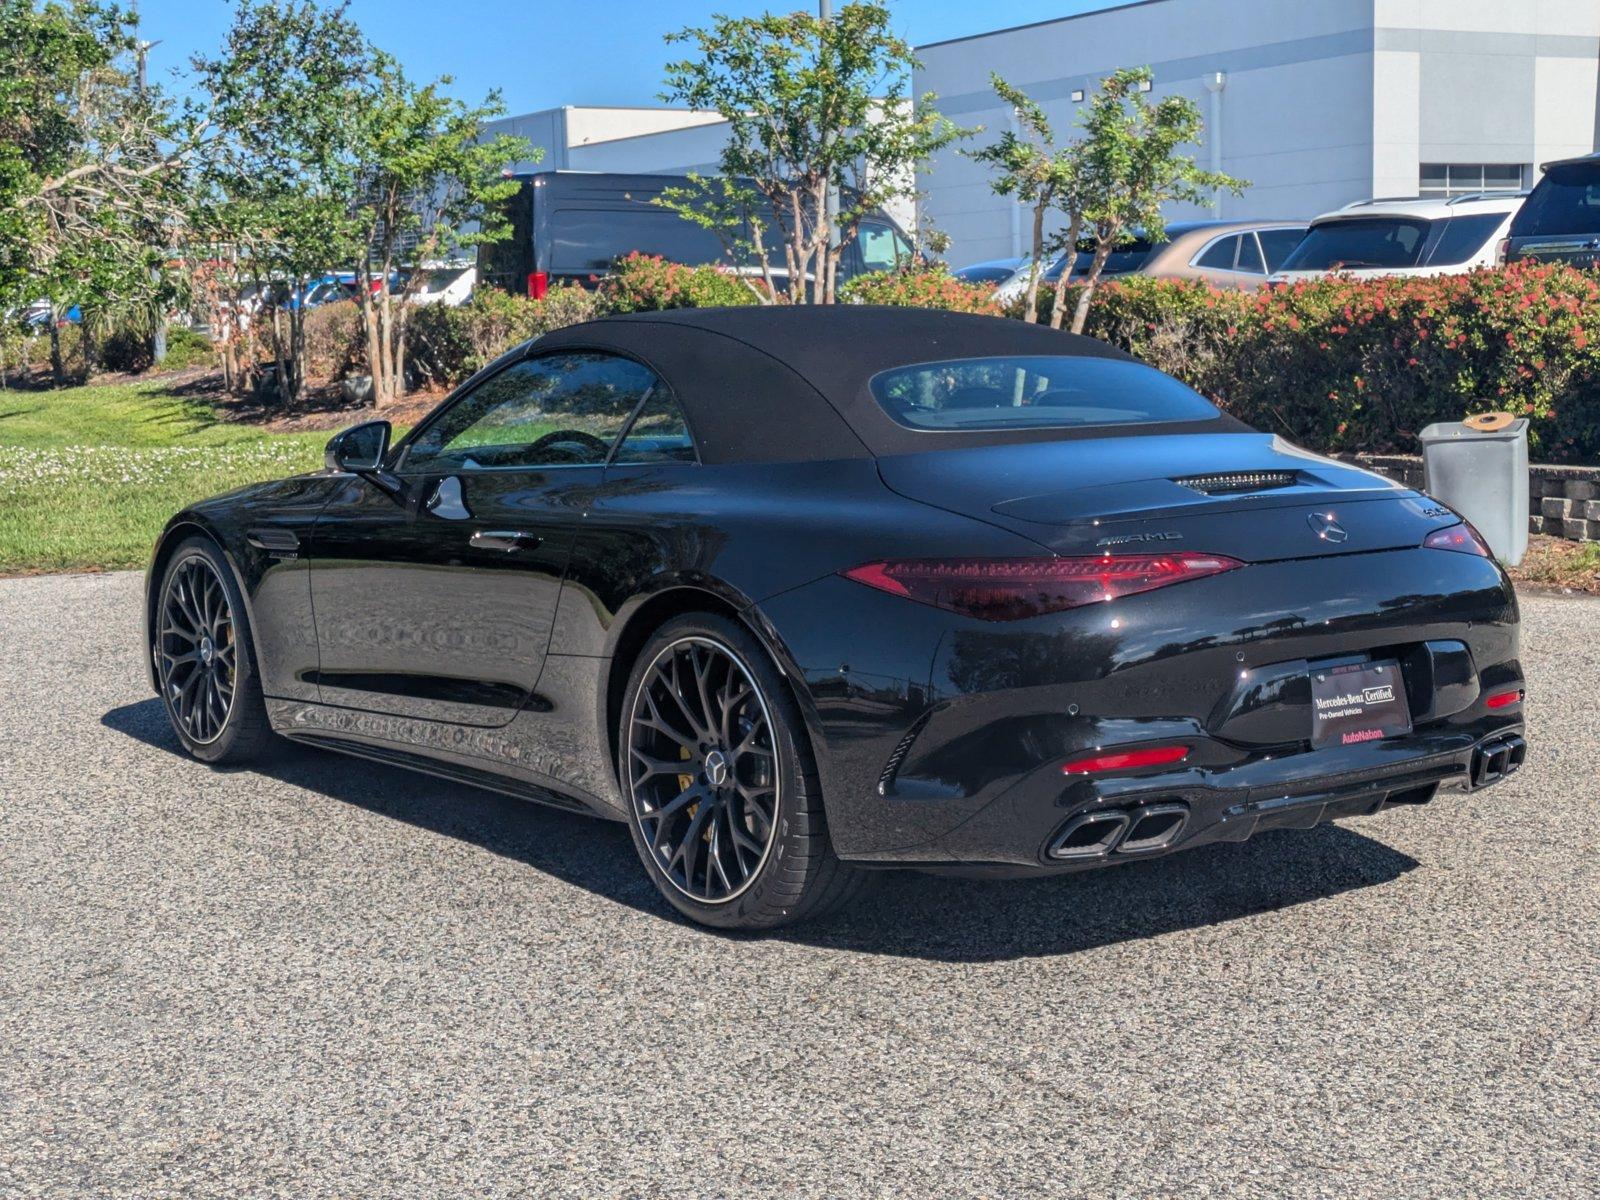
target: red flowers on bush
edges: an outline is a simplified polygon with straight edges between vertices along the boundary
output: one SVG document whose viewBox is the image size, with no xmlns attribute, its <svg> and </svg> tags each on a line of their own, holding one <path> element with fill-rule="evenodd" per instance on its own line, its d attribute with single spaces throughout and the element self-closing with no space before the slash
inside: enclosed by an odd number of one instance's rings
<svg viewBox="0 0 1600 1200">
<path fill-rule="evenodd" d="M 1097 298 L 1088 329 L 1184 380 L 1246 421 L 1324 451 L 1414 452 L 1421 427 L 1476 411 L 1503 408 L 1529 415 L 1534 453 L 1548 461 L 1600 461 L 1600 276 L 1560 265 L 1518 264 L 1506 269 L 1451 276 L 1365 280 L 1337 277 L 1247 293 L 1214 290 L 1203 284 L 1131 277 L 1105 287 Z"/>
</svg>

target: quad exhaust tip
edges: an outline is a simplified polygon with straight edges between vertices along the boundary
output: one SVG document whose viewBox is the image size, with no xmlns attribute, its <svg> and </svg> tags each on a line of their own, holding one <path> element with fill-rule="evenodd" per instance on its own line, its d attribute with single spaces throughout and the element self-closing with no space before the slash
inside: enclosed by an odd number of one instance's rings
<svg viewBox="0 0 1600 1200">
<path fill-rule="evenodd" d="M 1048 856 L 1055 860 L 1078 861 L 1102 859 L 1114 853 L 1134 855 L 1164 850 L 1174 843 L 1187 823 L 1189 812 L 1188 806 L 1180 803 L 1161 803 L 1141 806 L 1132 810 L 1106 809 L 1082 813 L 1070 820 L 1049 846 Z"/>
<path fill-rule="evenodd" d="M 1471 788 L 1475 790 L 1500 781 L 1514 773 L 1523 765 L 1527 749 L 1525 740 L 1519 735 L 1506 735 L 1487 740 L 1474 750 L 1471 763 Z"/>
</svg>

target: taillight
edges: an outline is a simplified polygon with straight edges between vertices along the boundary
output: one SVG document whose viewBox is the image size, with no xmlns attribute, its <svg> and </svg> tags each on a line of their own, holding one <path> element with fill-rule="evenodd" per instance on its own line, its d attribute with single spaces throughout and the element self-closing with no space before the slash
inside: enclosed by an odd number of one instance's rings
<svg viewBox="0 0 1600 1200">
<path fill-rule="evenodd" d="M 1186 758 L 1189 752 L 1188 747 L 1180 745 L 1168 745 L 1127 750 L 1094 755 L 1072 760 L 1062 765 L 1061 772 L 1069 775 L 1099 773 L 1115 770 L 1126 770 L 1177 763 Z"/>
<path fill-rule="evenodd" d="M 1521 703 L 1524 698 L 1524 691 L 1519 688 L 1492 694 L 1485 699 L 1486 707 L 1492 710 L 1510 707 Z"/>
<path fill-rule="evenodd" d="M 1453 551 L 1488 558 L 1493 557 L 1491 549 L 1483 538 L 1468 522 L 1461 523 L 1434 531 L 1424 538 L 1423 548 Z"/>
<path fill-rule="evenodd" d="M 548 272 L 537 271 L 530 273 L 527 277 L 527 293 L 530 299 L 543 299 L 547 294 L 549 282 Z"/>
<path fill-rule="evenodd" d="M 871 562 L 842 572 L 845 577 L 889 593 L 968 616 L 995 621 L 1017 620 L 1110 600 L 1236 569 L 1244 564 L 1230 557 L 1192 552 L 1092 557 L 928 559 Z"/>
<path fill-rule="evenodd" d="M 1496 266 L 1502 267 L 1508 265 L 1511 242 L 1509 238 L 1499 239 L 1496 246 L 1495 257 Z"/>
</svg>

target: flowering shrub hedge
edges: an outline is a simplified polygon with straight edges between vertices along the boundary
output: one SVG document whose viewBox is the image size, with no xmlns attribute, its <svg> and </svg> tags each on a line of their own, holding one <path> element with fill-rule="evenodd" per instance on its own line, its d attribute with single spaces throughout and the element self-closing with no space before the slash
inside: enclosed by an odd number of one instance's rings
<svg viewBox="0 0 1600 1200">
<path fill-rule="evenodd" d="M 712 265 L 688 266 L 635 252 L 618 260 L 612 272 L 598 282 L 601 306 L 606 312 L 623 313 L 691 307 L 743 306 L 758 303 L 758 298 L 744 282 L 726 270 Z"/>
<path fill-rule="evenodd" d="M 941 263 L 933 266 L 900 271 L 869 273 L 850 280 L 840 288 L 840 299 L 845 302 L 920 307 L 986 315 L 1002 315 L 1002 310 L 993 298 L 993 288 L 966 283 L 953 277 Z"/>
<path fill-rule="evenodd" d="M 1557 265 L 1519 264 L 1504 270 L 1438 277 L 1367 280 L 1332 278 L 1251 293 L 1216 291 L 1202 284 L 1134 279 L 1107 286 L 1095 305 L 1089 330 L 1190 383 L 1241 419 L 1319 450 L 1415 452 L 1415 436 L 1426 424 L 1474 412 L 1504 410 L 1529 418 L 1532 447 L 1539 460 L 1556 462 L 1600 459 L 1600 275 Z"/>
<path fill-rule="evenodd" d="M 1427 424 L 1479 411 L 1506 410 L 1529 417 L 1533 453 L 1546 462 L 1600 461 L 1600 274 L 1554 265 L 1520 264 L 1504 270 L 1441 277 L 1370 280 L 1332 278 L 1253 293 L 1215 290 L 1202 283 L 1132 278 L 1104 286 L 1097 295 L 1088 331 L 1187 381 L 1244 421 L 1324 451 L 1415 452 L 1417 433 Z M 410 318 L 413 365 L 440 383 L 456 383 L 519 341 L 605 313 L 752 303 L 756 298 L 740 280 L 712 266 L 690 267 L 632 254 L 594 291 L 560 287 L 538 302 L 485 289 L 463 308 L 421 308 Z M 999 315 L 989 289 L 962 283 L 938 267 L 858 277 L 840 290 L 845 302 L 909 305 Z"/>
<path fill-rule="evenodd" d="M 452 385 L 464 380 L 513 346 L 554 329 L 591 319 L 602 311 L 599 296 L 575 285 L 552 289 L 541 301 L 488 288 L 479 289 L 467 303 L 458 307 L 433 304 L 413 311 L 408 322 L 407 345 L 411 368 L 422 377 L 441 385 Z"/>
<path fill-rule="evenodd" d="M 467 304 L 455 308 L 437 305 L 419 308 L 411 315 L 408 328 L 408 353 L 415 373 L 441 386 L 457 384 L 521 341 L 607 314 L 675 308 L 754 304 L 754 293 L 736 278 L 712 266 L 689 267 L 652 256 L 632 254 L 619 261 L 615 273 L 599 281 L 594 291 L 575 285 L 555 287 L 538 300 L 489 288 L 479 289 Z"/>
<path fill-rule="evenodd" d="M 339 380 L 347 374 L 366 371 L 367 358 L 364 322 L 356 300 L 340 300 L 320 305 L 306 312 L 304 319 L 307 376 L 314 380 Z"/>
</svg>

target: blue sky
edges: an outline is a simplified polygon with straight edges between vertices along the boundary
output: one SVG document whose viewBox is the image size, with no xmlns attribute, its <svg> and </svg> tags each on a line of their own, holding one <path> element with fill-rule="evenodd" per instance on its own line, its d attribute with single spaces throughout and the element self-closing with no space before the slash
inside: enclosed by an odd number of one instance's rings
<svg viewBox="0 0 1600 1200">
<path fill-rule="evenodd" d="M 702 22 L 717 12 L 744 15 L 812 6 L 802 0 L 509 0 L 352 0 L 351 13 L 375 43 L 398 56 L 416 79 L 454 75 L 457 95 L 472 102 L 498 87 L 512 113 L 567 104 L 656 104 L 663 65 L 669 56 L 663 33 Z M 1114 6 L 1122 0 L 1011 0 L 985 5 L 966 0 L 889 0 L 897 29 L 915 45 Z M 196 52 L 216 53 L 229 22 L 233 5 L 225 0 L 138 0 L 144 38 L 162 40 L 150 55 L 151 78 L 163 78 Z"/>
</svg>

